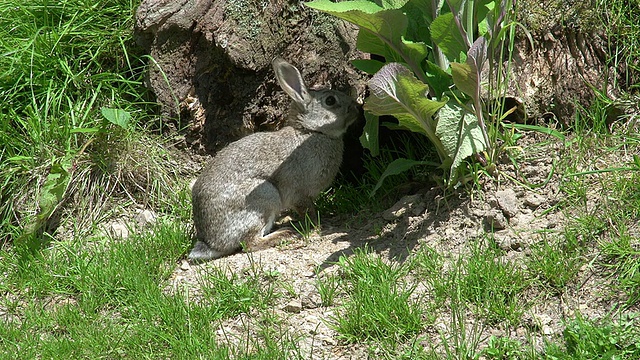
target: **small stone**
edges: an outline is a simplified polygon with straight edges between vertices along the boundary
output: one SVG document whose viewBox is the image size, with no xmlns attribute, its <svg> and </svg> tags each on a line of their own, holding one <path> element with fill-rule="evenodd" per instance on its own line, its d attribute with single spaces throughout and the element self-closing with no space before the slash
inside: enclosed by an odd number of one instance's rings
<svg viewBox="0 0 640 360">
<path fill-rule="evenodd" d="M 507 189 L 505 190 L 497 191 L 495 195 L 498 206 L 503 212 L 506 217 L 509 218 L 513 217 L 519 213 L 518 202 L 516 194 L 513 189 Z"/>
<path fill-rule="evenodd" d="M 542 333 L 545 335 L 552 335 L 554 332 L 552 327 L 548 325 L 543 325 L 542 328 Z"/>
<path fill-rule="evenodd" d="M 180 269 L 183 271 L 187 271 L 191 269 L 191 267 L 188 261 L 187 260 L 183 260 L 181 264 Z"/>
<path fill-rule="evenodd" d="M 544 202 L 544 198 L 536 194 L 529 194 L 524 200 L 524 205 L 531 209 L 535 210 L 536 209 Z"/>
<path fill-rule="evenodd" d="M 507 230 L 505 231 L 500 231 L 493 234 L 495 242 L 502 250 L 507 251 L 518 251 L 522 250 L 522 245 L 519 239 L 514 236 L 516 235 L 512 232 Z"/>
<path fill-rule="evenodd" d="M 291 313 L 300 313 L 302 309 L 302 303 L 300 300 L 296 299 L 291 301 L 282 308 L 283 311 Z"/>
<path fill-rule="evenodd" d="M 129 230 L 127 226 L 124 222 L 120 221 L 116 221 L 109 224 L 106 229 L 109 235 L 119 238 L 124 238 L 122 239 L 128 238 L 129 234 Z"/>
<path fill-rule="evenodd" d="M 154 223 L 155 222 L 157 217 L 155 213 L 153 211 L 144 209 L 146 210 L 141 211 L 136 215 L 135 219 L 138 225 L 138 226 L 142 227 L 147 226 Z"/>
<path fill-rule="evenodd" d="M 336 341 L 331 337 L 327 336 L 321 336 L 320 339 L 323 343 L 325 345 L 331 346 L 335 346 L 336 345 Z"/>
<path fill-rule="evenodd" d="M 485 215 L 484 219 L 484 223 L 487 228 L 494 230 L 500 230 L 504 229 L 508 227 L 508 222 L 503 213 L 497 210 L 489 210 Z"/>
<path fill-rule="evenodd" d="M 321 300 L 319 294 L 312 294 L 310 295 L 301 297 L 301 306 L 306 309 L 314 309 L 319 307 L 321 303 Z"/>
</svg>

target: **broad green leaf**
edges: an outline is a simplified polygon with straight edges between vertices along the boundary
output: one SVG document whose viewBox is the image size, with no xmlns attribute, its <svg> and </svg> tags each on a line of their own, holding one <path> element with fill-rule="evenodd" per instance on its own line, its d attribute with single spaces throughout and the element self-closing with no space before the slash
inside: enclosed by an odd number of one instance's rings
<svg viewBox="0 0 640 360">
<path fill-rule="evenodd" d="M 477 92 L 479 86 L 477 73 L 466 63 L 460 63 L 452 62 L 450 64 L 453 81 L 457 88 L 475 100 Z"/>
<path fill-rule="evenodd" d="M 333 2 L 329 0 L 315 0 L 305 3 L 305 5 L 318 10 L 329 13 L 343 13 L 355 11 L 360 11 L 365 13 L 372 14 L 384 10 L 381 6 L 371 1 L 365 0 L 357 0 L 337 2 Z M 346 20 L 351 22 L 351 20 L 344 18 Z"/>
<path fill-rule="evenodd" d="M 69 178 L 69 173 L 61 163 L 54 163 L 51 168 L 50 172 L 45 181 L 39 198 L 40 214 L 41 215 L 48 218 L 61 199 L 67 186 Z"/>
<path fill-rule="evenodd" d="M 431 32 L 431 37 L 433 41 L 442 51 L 450 62 L 461 62 L 466 60 L 467 45 L 460 32 L 460 31 L 455 22 L 453 13 L 445 13 L 438 16 L 432 23 L 430 28 Z"/>
<path fill-rule="evenodd" d="M 402 42 L 403 46 L 402 49 L 416 64 L 420 64 L 429 54 L 431 50 L 427 45 L 421 42 L 413 42 L 406 40 L 403 37 Z"/>
<path fill-rule="evenodd" d="M 461 91 L 470 96 L 476 101 L 480 95 L 480 87 L 481 71 L 486 60 L 487 56 L 487 42 L 484 37 L 480 37 L 475 40 L 468 52 L 466 63 L 451 63 L 451 71 L 454 83 Z"/>
<path fill-rule="evenodd" d="M 433 142 L 444 161 L 448 157 L 435 133 L 435 123 L 432 117 L 447 101 L 433 101 L 427 97 L 429 89 L 427 85 L 417 79 L 405 65 L 398 63 L 391 63 L 384 66 L 369 82 L 371 94 L 365 102 L 364 109 L 375 115 L 393 115 L 399 120 L 400 125 L 413 131 L 423 133 Z"/>
<path fill-rule="evenodd" d="M 428 49 L 422 44 L 417 45 L 407 41 L 403 41 L 408 25 L 408 17 L 399 9 L 385 9 L 370 1 L 347 1 L 335 3 L 327 0 L 315 0 L 304 4 L 310 7 L 327 13 L 357 25 L 361 29 L 358 36 L 357 47 L 362 51 L 380 55 L 386 58 L 387 62 L 402 61 L 409 63 L 417 67 L 428 53 Z"/>
<path fill-rule="evenodd" d="M 376 0 L 375 2 L 382 7 L 386 9 L 399 9 L 403 7 L 409 0 Z"/>
<path fill-rule="evenodd" d="M 38 200 L 39 210 L 38 215 L 29 223 L 25 227 L 18 241 L 22 241 L 29 238 L 37 232 L 46 222 L 50 217 L 62 199 L 69 183 L 71 176 L 69 170 L 73 165 L 68 161 L 63 163 L 59 162 L 53 163 L 49 173 L 44 183 Z"/>
<path fill-rule="evenodd" d="M 431 137 L 434 133 L 432 116 L 446 103 L 428 99 L 427 95 L 429 90 L 428 86 L 417 79 L 407 67 L 399 63 L 391 63 L 384 66 L 369 82 L 371 95 L 365 105 L 365 109 L 376 115 L 394 115 L 401 123 L 413 119 L 423 132 Z"/>
<path fill-rule="evenodd" d="M 352 60 L 351 63 L 354 67 L 368 74 L 374 74 L 382 68 L 385 64 L 381 61 L 370 59 L 359 59 L 355 60 Z"/>
<path fill-rule="evenodd" d="M 430 45 L 432 43 L 430 35 L 429 26 L 433 20 L 434 16 L 432 9 L 433 1 L 431 0 L 410 0 L 403 9 L 409 20 L 405 38 L 415 41 L 420 41 Z"/>
<path fill-rule="evenodd" d="M 371 32 L 367 31 L 359 31 L 358 36 L 356 42 L 356 46 L 360 51 L 371 54 L 379 55 L 385 58 L 388 62 L 392 62 L 397 61 L 399 57 L 388 44 L 387 44 L 379 37 L 375 34 Z"/>
<path fill-rule="evenodd" d="M 101 110 L 102 116 L 110 122 L 126 130 L 130 127 L 131 114 L 127 111 L 120 109 L 102 107 Z"/>
<path fill-rule="evenodd" d="M 400 174 L 408 170 L 412 167 L 418 165 L 428 165 L 437 167 L 439 165 L 432 162 L 424 161 L 418 161 L 404 158 L 400 158 L 395 160 L 389 164 L 384 172 L 381 176 L 371 193 L 370 196 L 374 196 L 376 192 L 381 186 L 385 178 L 389 176 Z"/>
<path fill-rule="evenodd" d="M 359 139 L 363 147 L 369 150 L 372 156 L 379 156 L 379 117 L 372 114 L 368 112 L 365 112 L 365 120 L 366 120 L 362 135 Z"/>
<path fill-rule="evenodd" d="M 484 36 L 490 33 L 491 27 L 494 21 L 493 16 L 497 0 L 484 0 L 476 3 L 477 7 L 476 15 L 476 19 L 475 21 L 478 25 L 478 36 Z M 499 9 L 502 5 L 498 4 Z"/>
<path fill-rule="evenodd" d="M 427 82 L 429 86 L 434 94 L 436 98 L 441 98 L 443 93 L 449 90 L 450 87 L 453 83 L 451 75 L 441 68 L 436 64 L 430 61 L 426 61 L 425 69 Z"/>
<path fill-rule="evenodd" d="M 477 117 L 455 102 L 449 100 L 439 111 L 437 116 L 438 124 L 437 122 L 436 132 L 452 161 L 450 168 L 450 180 L 454 179 L 457 169 L 464 159 L 474 154 L 485 150 L 486 146 L 482 132 L 478 124 Z"/>
<path fill-rule="evenodd" d="M 468 51 L 466 63 L 470 65 L 473 70 L 479 74 L 481 71 L 487 59 L 487 50 L 488 44 L 486 38 L 480 35 L 473 43 Z"/>
</svg>

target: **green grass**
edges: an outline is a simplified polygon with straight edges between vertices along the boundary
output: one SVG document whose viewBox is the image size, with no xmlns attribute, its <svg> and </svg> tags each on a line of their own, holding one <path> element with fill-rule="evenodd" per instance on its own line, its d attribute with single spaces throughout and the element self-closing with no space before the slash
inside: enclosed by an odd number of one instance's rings
<svg viewBox="0 0 640 360">
<path fill-rule="evenodd" d="M 177 163 L 156 128 L 156 107 L 143 85 L 146 60 L 132 40 L 133 14 L 138 1 L 37 0 L 33 1 L 4 0 L 0 4 L 0 261 L 0 359 L 52 358 L 305 359 L 311 356 L 299 345 L 315 335 L 291 330 L 289 315 L 280 310 L 281 302 L 298 296 L 297 282 L 281 281 L 279 274 L 255 262 L 244 272 L 234 273 L 215 267 L 204 267 L 194 292 L 181 288 L 169 292 L 171 276 L 191 244 L 189 190 Z M 365 346 L 372 359 L 637 359 L 640 355 L 637 307 L 640 302 L 640 170 L 637 113 L 622 118 L 611 126 L 612 109 L 620 105 L 599 94 L 592 105 L 581 110 L 566 137 L 555 172 L 561 177 L 559 207 L 566 218 L 562 229 L 544 229 L 536 243 L 526 244 L 526 255 L 512 259 L 494 245 L 489 235 L 471 239 L 452 252 L 419 244 L 405 260 L 389 259 L 367 247 L 339 258 L 336 272 L 319 273 L 313 281 L 322 306 L 321 319 L 338 333 L 337 347 Z M 411 181 L 427 182 L 428 176 L 421 167 L 387 179 L 375 197 L 369 196 L 390 161 L 398 157 L 424 159 L 434 150 L 403 139 L 364 163 L 367 171 L 358 185 L 339 183 L 319 201 L 320 212 L 367 217 L 391 206 Z M 544 336 L 523 317 L 538 301 L 561 300 L 587 285 L 596 278 L 599 295 L 615 304 L 607 316 L 588 316 L 569 303 L 561 334 Z M 639 29 L 628 1 L 597 2 L 608 7 L 606 32 L 614 35 L 612 63 L 626 62 L 637 71 Z M 134 231 L 127 240 L 97 235 L 98 225 L 131 206 L 151 208 L 161 217 L 151 229 Z M 130 125 L 119 126 L 104 118 L 101 108 L 121 109 L 131 115 Z M 519 148 L 519 131 L 502 139 L 517 155 L 528 150 Z M 314 226 L 302 221 L 299 231 L 308 235 Z M 504 333 L 489 337 L 485 331 L 490 328 Z M 637 84 L 627 84 L 633 93 Z"/>
<path fill-rule="evenodd" d="M 6 0 L 0 4 L 0 96 L 0 195 L 1 242 L 11 241 L 23 233 L 23 223 L 34 221 L 36 212 L 41 211 L 41 218 L 34 227 L 46 230 L 53 210 L 37 200 L 51 195 L 46 187 L 41 189 L 42 182 L 57 165 L 70 173 L 59 183 L 61 192 L 54 194 L 54 205 L 74 197 L 82 197 L 92 204 L 93 213 L 75 214 L 79 219 L 90 222 L 100 215 L 98 192 L 116 196 L 127 192 L 138 194 L 147 191 L 136 199 L 144 203 L 156 197 L 154 192 L 175 193 L 165 191 L 173 174 L 164 166 L 158 166 L 157 161 L 166 161 L 166 150 L 157 151 L 156 145 L 150 143 L 153 137 L 135 130 L 136 124 L 144 125 L 152 123 L 156 109 L 143 85 L 145 58 L 135 46 L 132 37 L 134 10 L 138 2 L 126 0 L 110 1 L 94 1 L 78 0 L 54 2 L 46 0 L 24 1 Z M 100 111 L 102 107 L 123 109 L 132 115 L 133 127 L 127 132 L 111 124 L 103 118 Z M 156 172 L 157 184 L 152 178 L 142 179 L 138 175 Z M 152 159 L 143 165 L 141 159 Z M 148 155 L 140 158 L 140 151 Z"/>
<path fill-rule="evenodd" d="M 339 312 L 331 320 L 332 326 L 346 342 L 355 342 L 384 343 L 393 348 L 421 331 L 425 325 L 424 321 L 426 315 L 418 299 L 411 298 L 417 286 L 408 282 L 402 277 L 407 274 L 408 268 L 404 266 L 387 264 L 380 258 L 365 248 L 364 250 L 357 250 L 353 256 L 340 258 L 339 263 L 343 280 L 341 284 L 347 297 Z"/>
<path fill-rule="evenodd" d="M 534 245 L 531 250 L 531 255 L 527 263 L 530 273 L 545 285 L 550 287 L 555 292 L 562 293 L 568 284 L 575 279 L 585 261 L 580 251 L 572 244 L 570 239 L 561 239 L 549 240 L 545 238 L 539 243 Z"/>
<path fill-rule="evenodd" d="M 184 225 L 171 221 L 162 222 L 149 231 L 136 234 L 126 240 L 97 238 L 89 245 L 84 239 L 58 245 L 34 257 L 22 258 L 2 251 L 2 271 L 8 274 L 0 290 L 5 295 L 0 307 L 18 315 L 13 322 L 0 321 L 0 334 L 3 340 L 0 349 L 3 358 L 111 358 L 115 357 L 152 358 L 167 357 L 176 358 L 226 358 L 231 352 L 240 358 L 247 356 L 246 349 L 225 344 L 215 332 L 221 320 L 241 314 L 246 314 L 257 309 L 265 311 L 276 297 L 274 283 L 263 276 L 256 276 L 246 280 L 214 270 L 201 275 L 202 300 L 194 301 L 188 292 L 166 293 L 163 289 L 178 257 L 184 255 L 190 242 Z M 277 329 L 277 319 L 265 312 L 263 321 L 258 322 L 260 334 L 257 338 L 248 337 L 244 341 L 256 349 L 257 358 L 278 358 L 284 353 L 294 352 L 296 339 L 285 330 Z M 259 275 L 262 270 L 255 268 L 255 275 Z"/>
<path fill-rule="evenodd" d="M 617 319 L 608 318 L 599 320 L 592 320 L 586 319 L 578 313 L 575 318 L 569 320 L 563 334 L 563 344 L 546 344 L 544 359 L 637 359 L 640 355 L 640 333 L 638 325 L 637 315 L 624 316 Z"/>
<path fill-rule="evenodd" d="M 455 291 L 460 292 L 461 298 L 475 305 L 475 311 L 489 323 L 495 323 L 505 321 L 510 324 L 518 324 L 521 316 L 526 307 L 521 298 L 522 293 L 528 285 L 524 272 L 513 263 L 500 259 L 501 251 L 490 246 L 485 246 L 477 244 L 472 247 L 470 256 L 460 260 L 458 279 Z"/>
</svg>

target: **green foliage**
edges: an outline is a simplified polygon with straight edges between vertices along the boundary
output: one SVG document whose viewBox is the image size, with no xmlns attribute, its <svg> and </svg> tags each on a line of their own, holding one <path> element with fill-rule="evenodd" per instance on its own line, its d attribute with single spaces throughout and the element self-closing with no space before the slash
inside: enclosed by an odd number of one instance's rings
<svg viewBox="0 0 640 360">
<path fill-rule="evenodd" d="M 501 49 L 508 28 L 511 2 L 495 1 L 454 2 L 417 0 L 399 1 L 354 1 L 332 2 L 328 0 L 315 0 L 305 4 L 310 7 L 333 15 L 359 26 L 357 45 L 360 50 L 384 58 L 385 63 L 374 59 L 354 61 L 353 65 L 366 73 L 376 73 L 369 82 L 371 94 L 365 101 L 365 110 L 371 114 L 366 121 L 377 124 L 376 116 L 391 115 L 398 119 L 399 127 L 423 134 L 432 142 L 437 150 L 441 166 L 449 175 L 449 184 L 455 184 L 462 161 L 472 155 L 491 148 L 480 95 L 483 66 L 487 60 L 492 60 L 495 49 Z M 378 134 L 369 134 L 363 144 L 376 153 L 376 142 L 370 139 Z M 401 170 L 394 163 L 394 172 Z M 373 126 L 365 128 L 366 134 Z"/>
<path fill-rule="evenodd" d="M 545 284 L 551 287 L 556 292 L 562 292 L 569 282 L 573 280 L 579 272 L 581 267 L 585 262 L 581 249 L 577 245 L 573 234 L 567 233 L 563 240 L 549 241 L 545 239 L 539 243 L 534 245 L 531 250 L 531 256 L 528 258 L 527 267 L 532 274 L 536 276 Z"/>
<path fill-rule="evenodd" d="M 143 87 L 144 64 L 143 57 L 137 54 L 132 38 L 134 8 L 138 3 L 127 0 L 110 1 L 104 0 L 95 1 L 81 0 L 54 2 L 46 0 L 23 1 L 7 0 L 0 5 L 0 108 L 0 197 L 1 241 L 11 241 L 22 235 L 26 239 L 47 230 L 44 226 L 78 184 L 84 182 L 79 176 L 86 176 L 90 167 L 85 151 L 100 138 L 111 137 L 110 148 L 117 142 L 124 142 L 125 132 L 113 132 L 114 127 L 131 131 L 135 124 L 148 120 L 155 112 L 154 104 L 147 102 L 147 90 Z"/>
<path fill-rule="evenodd" d="M 498 249 L 477 245 L 473 247 L 471 255 L 463 260 L 460 266 L 463 271 L 459 276 L 458 284 L 460 293 L 463 299 L 475 304 L 475 311 L 489 323 L 495 323 L 506 321 L 512 325 L 518 324 L 524 309 L 522 302 L 522 293 L 528 286 L 523 271 L 512 263 L 499 259 L 500 253 Z"/>
<path fill-rule="evenodd" d="M 601 264 L 611 270 L 612 278 L 627 295 L 626 306 L 631 306 L 640 303 L 640 249 L 638 249 L 638 238 L 631 235 L 625 225 L 617 225 L 617 237 L 605 242 L 601 242 L 599 246 L 602 253 L 602 259 Z"/>
<path fill-rule="evenodd" d="M 631 315 L 627 317 L 623 317 L 614 322 L 612 319 L 590 320 L 578 313 L 575 319 L 570 321 L 563 332 L 564 348 L 558 346 L 554 344 L 548 344 L 545 349 L 544 359 L 636 359 L 640 357 L 640 333 L 637 315 Z"/>
<path fill-rule="evenodd" d="M 168 281 L 179 258 L 183 257 L 191 243 L 186 226 L 178 222 L 160 220 L 158 224 L 146 232 L 134 233 L 129 239 L 85 238 L 55 244 L 39 253 L 22 255 L 15 251 L 0 250 L 0 271 L 2 275 L 0 309 L 8 316 L 0 321 L 0 356 L 4 359 L 45 358 L 57 359 L 80 358 L 205 358 L 219 359 L 238 358 L 301 358 L 295 338 L 279 325 L 281 321 L 263 312 L 252 329 L 239 337 L 241 344 L 235 345 L 216 333 L 220 321 L 244 313 L 268 308 L 276 297 L 275 282 L 256 266 L 248 276 L 228 274 L 216 268 L 203 272 L 199 278 L 203 296 L 195 296 L 179 287 L 173 288 Z"/>
<path fill-rule="evenodd" d="M 407 284 L 403 277 L 409 271 L 406 267 L 395 265 L 390 265 L 366 249 L 356 250 L 354 255 L 350 257 L 342 256 L 338 262 L 343 273 L 343 285 L 348 297 L 342 310 L 334 316 L 332 325 L 342 338 L 348 342 L 384 342 L 395 346 L 423 329 L 423 314 L 418 302 L 411 297 L 415 289 L 415 285 Z"/>
<path fill-rule="evenodd" d="M 536 353 L 531 351 L 527 355 L 527 351 L 521 342 L 507 337 L 502 337 L 490 336 L 487 347 L 481 351 L 481 355 L 486 359 L 494 359 L 498 360 L 507 359 L 512 360 L 529 359 L 533 359 L 537 357 Z"/>
</svg>

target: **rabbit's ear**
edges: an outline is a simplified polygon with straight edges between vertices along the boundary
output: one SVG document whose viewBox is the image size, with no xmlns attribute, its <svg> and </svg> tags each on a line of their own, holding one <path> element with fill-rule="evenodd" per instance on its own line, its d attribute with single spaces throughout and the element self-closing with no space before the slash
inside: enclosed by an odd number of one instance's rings
<svg viewBox="0 0 640 360">
<path fill-rule="evenodd" d="M 303 106 L 307 105 L 310 102 L 311 98 L 306 86 L 298 69 L 281 58 L 275 58 L 272 63 L 276 76 L 281 87 L 295 102 Z"/>
</svg>

